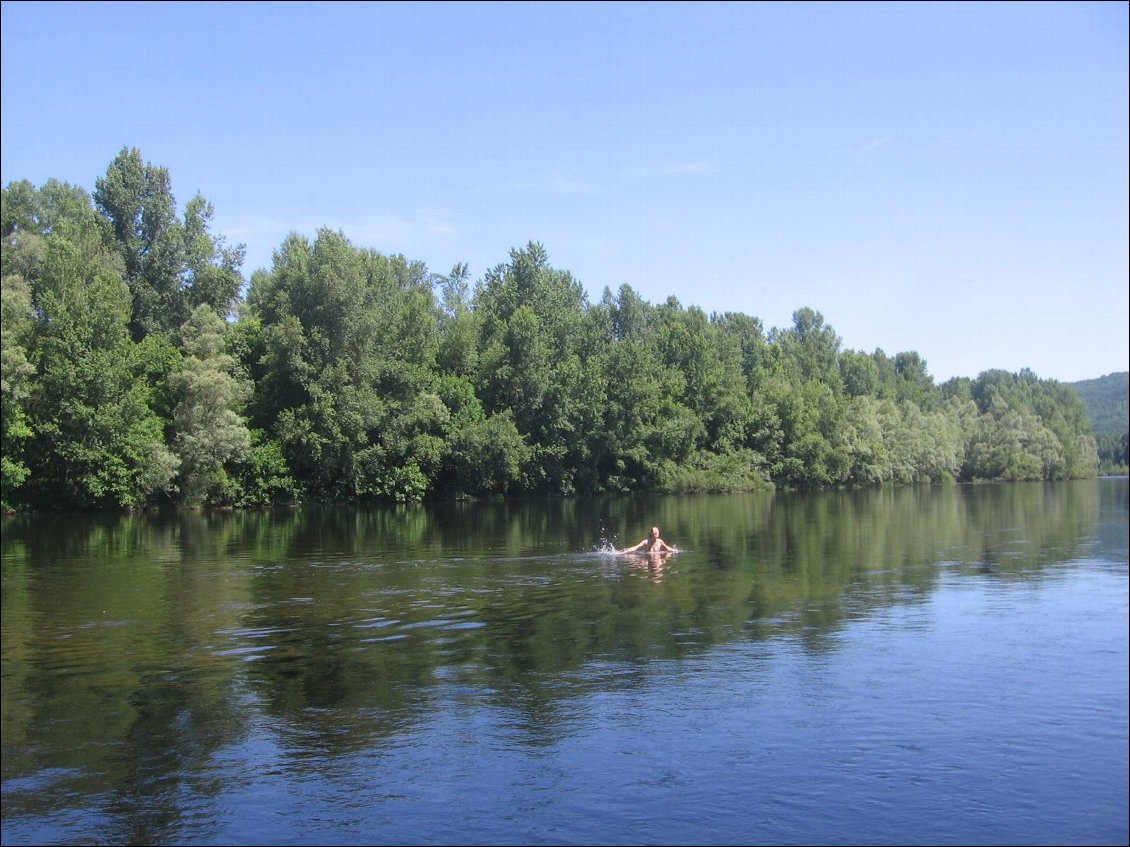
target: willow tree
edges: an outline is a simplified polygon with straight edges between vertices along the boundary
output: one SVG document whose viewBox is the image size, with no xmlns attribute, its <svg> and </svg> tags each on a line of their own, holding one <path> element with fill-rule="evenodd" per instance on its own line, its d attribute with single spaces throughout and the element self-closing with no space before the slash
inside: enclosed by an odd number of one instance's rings
<svg viewBox="0 0 1130 847">
<path fill-rule="evenodd" d="M 173 378 L 174 385 L 179 389 L 180 399 L 173 412 L 175 431 L 174 447 L 180 458 L 179 488 L 182 501 L 193 505 L 207 499 L 211 502 L 231 503 L 236 497 L 224 467 L 227 462 L 244 460 L 251 450 L 251 435 L 243 415 L 243 410 L 252 388 L 238 373 L 236 359 L 226 352 L 224 337 L 228 329 L 227 323 L 208 306 L 200 305 L 182 328 L 182 342 L 186 354 L 183 368 Z"/>
<path fill-rule="evenodd" d="M 26 279 L 19 273 L 7 273 L 7 268 L 0 282 L 0 508 L 9 508 L 14 501 L 19 488 L 31 473 L 24 459 L 24 447 L 33 434 L 28 422 L 26 405 L 35 371 L 28 354 L 33 326 L 30 290 Z"/>
</svg>

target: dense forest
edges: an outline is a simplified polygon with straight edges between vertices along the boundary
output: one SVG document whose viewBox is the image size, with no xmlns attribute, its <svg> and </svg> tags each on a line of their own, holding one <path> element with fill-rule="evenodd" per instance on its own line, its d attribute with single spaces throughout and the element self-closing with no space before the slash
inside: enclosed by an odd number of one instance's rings
<svg viewBox="0 0 1130 847">
<path fill-rule="evenodd" d="M 1130 461 L 1130 372 L 1121 372 L 1072 383 L 1084 401 L 1097 443 L 1101 474 L 1126 474 Z"/>
<path fill-rule="evenodd" d="M 818 311 L 801 307 L 789 327 L 766 330 L 758 318 L 738 313 L 710 314 L 675 300 L 649 304 L 627 283 L 592 302 L 570 272 L 553 267 L 543 246 L 529 242 L 473 283 L 464 264 L 440 275 L 419 262 L 354 245 L 340 232 L 323 229 L 312 240 L 293 233 L 274 251 L 272 266 L 242 277 L 243 249 L 211 231 L 212 204 L 197 195 L 178 211 L 167 170 L 124 148 L 90 192 L 63 182 L 13 182 L 2 190 L 2 497 L 4 509 L 140 507 L 159 504 L 244 506 L 301 501 L 347 501 L 652 491 L 687 492 L 992 480 L 1045 480 L 1094 476 L 1099 461 L 1088 413 L 1076 389 L 1029 372 L 990 371 L 936 385 L 917 352 L 849 351 Z"/>
</svg>

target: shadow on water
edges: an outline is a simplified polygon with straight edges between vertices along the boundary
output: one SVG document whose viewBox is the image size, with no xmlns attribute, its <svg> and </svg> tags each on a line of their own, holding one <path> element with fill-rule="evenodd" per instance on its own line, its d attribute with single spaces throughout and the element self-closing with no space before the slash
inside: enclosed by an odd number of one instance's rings
<svg viewBox="0 0 1130 847">
<path fill-rule="evenodd" d="M 43 839 L 156 843 L 193 830 L 193 805 L 183 798 L 220 792 L 214 761 L 227 750 L 292 775 L 389 744 L 450 707 L 499 710 L 520 743 L 536 749 L 568 732 L 572 701 L 597 691 L 629 689 L 646 681 L 656 663 L 678 662 L 729 642 L 794 638 L 813 654 L 836 649 L 836 631 L 887 607 L 924 602 L 944 577 L 974 575 L 1005 581 L 1036 580 L 1079 557 L 1126 562 L 1126 480 L 1071 483 L 911 488 L 799 494 L 621 498 L 251 512 L 75 517 L 9 517 L 3 522 L 3 793 L 5 822 L 54 814 L 58 823 L 36 830 Z M 634 542 L 656 523 L 681 552 L 657 561 L 603 554 L 600 549 Z"/>
</svg>

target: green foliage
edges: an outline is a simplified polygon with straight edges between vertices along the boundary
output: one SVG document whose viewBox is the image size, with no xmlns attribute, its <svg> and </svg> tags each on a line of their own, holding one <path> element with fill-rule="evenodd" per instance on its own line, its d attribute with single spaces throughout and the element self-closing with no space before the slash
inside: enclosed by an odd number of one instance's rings
<svg viewBox="0 0 1130 847">
<path fill-rule="evenodd" d="M 847 394 L 851 397 L 883 397 L 879 366 L 874 357 L 861 351 L 845 350 L 839 358 L 840 376 Z"/>
<path fill-rule="evenodd" d="M 434 374 L 436 345 L 436 312 L 430 281 L 422 265 L 354 247 L 339 233 L 321 229 L 314 243 L 293 234 L 276 253 L 272 272 L 253 276 L 246 319 L 257 323 L 256 330 L 242 333 L 247 350 L 260 354 L 251 364 L 261 373 L 251 414 L 258 425 L 267 427 L 279 441 L 291 469 L 304 482 L 308 495 L 323 499 L 386 497 L 415 500 L 430 483 L 430 473 L 437 464 L 436 449 L 427 435 L 435 425 L 417 401 Z"/>
<path fill-rule="evenodd" d="M 29 286 L 24 278 L 18 274 L 4 275 L 0 284 L 0 508 L 8 510 L 19 489 L 31 472 L 24 460 L 24 448 L 34 434 L 28 422 L 26 404 L 36 370 L 29 360 L 28 345 L 33 342 L 32 333 L 34 325 Z"/>
<path fill-rule="evenodd" d="M 659 490 L 674 493 L 688 493 L 743 492 L 763 490 L 771 490 L 773 486 L 765 471 L 763 458 L 753 450 L 739 449 L 724 453 L 697 452 L 684 464 L 664 463 L 660 472 Z"/>
<path fill-rule="evenodd" d="M 235 495 L 223 466 L 226 462 L 243 458 L 251 448 L 250 432 L 240 412 L 251 392 L 251 386 L 234 375 L 236 360 L 225 352 L 224 338 L 228 325 L 208 306 L 200 305 L 182 328 L 182 339 L 185 355 L 183 368 L 170 379 L 170 384 L 180 391 L 180 400 L 172 414 L 175 431 L 174 447 L 180 458 L 179 488 L 183 502 L 193 505 L 208 501 L 226 503 Z"/>
<path fill-rule="evenodd" d="M 281 447 L 277 442 L 267 438 L 262 430 L 252 430 L 251 435 L 251 448 L 243 457 L 235 459 L 231 464 L 231 504 L 238 506 L 264 506 L 299 502 L 302 498 L 301 487 L 291 474 Z"/>
<path fill-rule="evenodd" d="M 183 220 L 178 219 L 168 169 L 145 163 L 137 149 L 123 149 L 111 164 L 105 176 L 97 180 L 93 199 L 112 230 L 112 243 L 124 262 L 124 275 L 132 296 L 130 328 L 135 341 L 153 333 L 176 333 L 195 307 L 206 304 L 225 317 L 236 303 L 242 281 L 239 269 L 244 257 L 244 247 L 226 248 L 222 239 L 215 237 L 208 231 L 214 208 L 203 197 L 195 196 L 186 206 Z"/>
<path fill-rule="evenodd" d="M 526 490 L 562 494 L 574 494 L 576 471 L 591 453 L 591 444 L 586 437 L 585 423 L 593 417 L 600 401 L 599 390 L 587 376 L 580 343 L 586 300 L 582 286 L 568 273 L 551 268 L 544 247 L 530 242 L 523 250 L 511 250 L 510 262 L 490 270 L 475 291 L 475 309 L 481 320 L 477 390 L 489 415 L 508 412 L 528 448 L 520 486 Z"/>
<path fill-rule="evenodd" d="M 596 364 L 603 376 L 605 398 L 597 437 L 592 439 L 594 460 L 600 476 L 611 490 L 620 491 L 647 487 L 656 482 L 655 475 L 645 444 L 661 413 L 662 376 L 660 367 L 644 343 L 637 340 L 623 340 L 605 349 Z"/>
<path fill-rule="evenodd" d="M 1093 431 L 1096 435 L 1105 434 L 1119 435 L 1130 430 L 1130 371 L 1110 374 L 1094 379 L 1076 382 L 1071 384 L 1083 400 Z"/>
<path fill-rule="evenodd" d="M 795 382 L 821 382 L 837 393 L 843 388 L 839 374 L 838 359 L 841 341 L 832 328 L 824 323 L 824 318 L 820 313 L 808 308 L 803 308 L 793 313 L 793 328 L 774 330 L 770 333 L 770 342 L 779 350 L 781 367 Z"/>
<path fill-rule="evenodd" d="M 1128 443 L 1130 436 L 1126 431 L 1119 435 L 1104 433 L 1097 436 L 1097 447 L 1101 473 L 1108 474 L 1127 474 L 1130 463 L 1130 456 L 1128 456 Z"/>
<path fill-rule="evenodd" d="M 1091 435 L 1092 413 L 1073 386 L 997 370 L 936 386 L 919 354 L 850 351 L 816 310 L 799 308 L 789 328 L 766 331 L 756 317 L 684 307 L 674 298 L 653 306 L 626 283 L 590 305 L 581 284 L 531 241 L 472 285 L 467 265 L 457 264 L 447 276 L 431 274 L 422 263 L 353 246 L 342 232 L 320 229 L 313 240 L 292 233 L 278 246 L 270 269 L 256 271 L 241 301 L 241 251 L 210 232 L 213 207 L 197 195 L 178 213 L 168 172 L 124 148 L 93 193 L 62 183 L 13 183 L 2 190 L 0 492 L 3 507 L 134 507 L 165 500 L 192 505 L 262 505 L 309 500 L 394 500 L 645 491 L 702 492 L 940 482 L 959 480 L 1075 478 L 1126 466 L 1126 430 Z M 1125 416 L 1125 374 L 1110 400 Z"/>
<path fill-rule="evenodd" d="M 915 351 L 897 353 L 894 360 L 894 370 L 897 377 L 896 384 L 896 397 L 900 402 L 913 404 L 925 411 L 932 410 L 940 404 L 941 396 L 927 370 L 926 362 Z"/>
<path fill-rule="evenodd" d="M 445 462 L 442 478 L 446 483 L 445 491 L 456 496 L 462 495 L 485 496 L 513 493 L 521 480 L 523 469 L 531 462 L 531 451 L 515 425 L 511 413 L 507 410 L 483 419 L 469 422 L 450 435 L 451 449 Z"/>
<path fill-rule="evenodd" d="M 1015 374 L 995 370 L 983 373 L 971 384 L 971 394 L 984 419 L 971 445 L 966 476 L 971 478 L 1038 479 L 1057 479 L 1093 476 L 1097 468 L 1097 451 L 1081 397 L 1071 387 L 1052 380 L 1042 380 L 1027 369 Z"/>
<path fill-rule="evenodd" d="M 154 471 L 154 459 L 167 470 L 161 421 L 149 407 L 149 393 L 128 335 L 128 290 L 103 254 L 85 255 L 81 248 L 54 235 L 48 237 L 43 264 L 32 286 L 32 300 L 38 321 L 36 345 L 32 355 L 39 376 L 28 402 L 32 427 L 36 434 L 35 456 L 30 459 L 32 499 L 44 503 L 99 507 L 137 505 L 168 487 L 169 479 Z"/>
<path fill-rule="evenodd" d="M 1130 372 L 1110 373 L 1096 379 L 1077 382 L 1072 385 L 1083 401 L 1096 438 L 1100 469 L 1104 474 L 1126 474 L 1128 469 L 1127 444 L 1130 434 Z"/>
<path fill-rule="evenodd" d="M 456 264 L 449 276 L 437 278 L 437 282 L 442 290 L 442 305 L 437 322 L 438 335 L 437 366 L 439 372 L 464 377 L 473 377 L 478 368 L 478 343 L 480 328 L 479 319 L 470 300 L 468 280 L 469 272 L 466 264 Z"/>
</svg>

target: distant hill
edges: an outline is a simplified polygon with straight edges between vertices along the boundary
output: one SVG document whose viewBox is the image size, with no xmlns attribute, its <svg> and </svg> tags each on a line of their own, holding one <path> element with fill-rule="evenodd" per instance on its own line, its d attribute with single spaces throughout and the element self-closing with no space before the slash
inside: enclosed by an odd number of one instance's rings
<svg viewBox="0 0 1130 847">
<path fill-rule="evenodd" d="M 1127 432 L 1130 425 L 1130 372 L 1113 373 L 1094 379 L 1071 383 L 1082 397 L 1095 434 L 1121 434 Z"/>
</svg>

